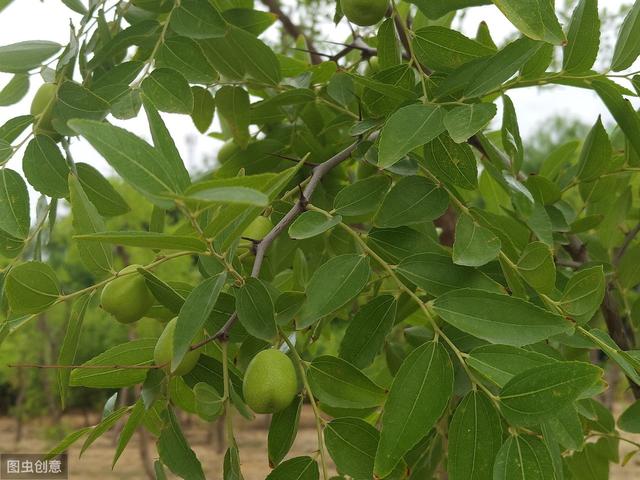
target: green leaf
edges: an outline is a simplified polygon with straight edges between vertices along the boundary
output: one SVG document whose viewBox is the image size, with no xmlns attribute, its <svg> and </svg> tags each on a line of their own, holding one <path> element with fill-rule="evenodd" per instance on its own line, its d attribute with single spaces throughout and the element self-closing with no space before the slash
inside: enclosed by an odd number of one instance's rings
<svg viewBox="0 0 640 480">
<path fill-rule="evenodd" d="M 385 391 L 373 382 L 360 370 L 346 361 L 337 357 L 327 355 L 323 355 L 315 358 L 309 366 L 308 373 L 309 382 L 314 396 L 327 405 L 339 408 L 367 408 L 379 406 L 385 401 Z"/>
<path fill-rule="evenodd" d="M 138 271 L 145 279 L 147 286 L 155 298 L 165 307 L 174 313 L 178 314 L 184 303 L 187 295 L 175 288 L 159 279 L 156 275 L 142 268 L 138 268 Z"/>
<path fill-rule="evenodd" d="M 297 396 L 291 404 L 283 410 L 272 415 L 268 436 L 268 452 L 269 462 L 271 466 L 277 466 L 285 457 L 290 450 L 294 442 L 297 435 L 302 403 L 302 397 Z"/>
<path fill-rule="evenodd" d="M 565 313 L 571 317 L 579 324 L 584 324 L 589 321 L 600 307 L 605 294 L 606 284 L 603 268 L 600 266 L 595 266 L 575 273 L 566 284 L 560 302 L 560 306 Z"/>
<path fill-rule="evenodd" d="M 617 72 L 629 68 L 633 64 L 640 54 L 640 4 L 635 2 L 626 17 L 620 29 L 613 56 L 611 69 Z"/>
<path fill-rule="evenodd" d="M 376 211 L 380 205 L 391 184 L 390 178 L 382 175 L 375 175 L 370 177 L 360 180 L 340 190 L 336 196 L 334 202 L 334 209 L 336 214 L 347 216 L 356 216 L 371 213 Z"/>
<path fill-rule="evenodd" d="M 382 295 L 375 298 L 360 308 L 358 312 L 350 322 L 340 345 L 340 357 L 359 368 L 364 368 L 370 365 L 383 346 L 386 338 L 394 324 L 396 316 L 397 304 L 394 297 L 390 295 Z"/>
<path fill-rule="evenodd" d="M 211 93 L 205 88 L 195 86 L 191 88 L 194 99 L 194 108 L 192 114 L 191 114 L 194 124 L 200 133 L 205 133 L 209 128 L 213 120 L 215 109 L 215 101 Z"/>
<path fill-rule="evenodd" d="M 124 129 L 109 124 L 85 120 L 75 120 L 70 122 L 72 128 L 88 140 L 95 149 L 99 152 L 124 180 L 160 207 L 172 207 L 172 202 L 159 197 L 163 194 L 180 192 L 180 188 L 176 181 L 172 166 L 168 164 L 167 160 L 145 141 Z"/>
<path fill-rule="evenodd" d="M 86 427 L 70 433 L 65 437 L 54 447 L 47 453 L 46 458 L 51 458 L 55 457 L 61 453 L 65 452 L 69 447 L 85 435 L 90 431 L 91 431 L 92 427 Z"/>
<path fill-rule="evenodd" d="M 448 471 L 450 480 L 492 479 L 494 461 L 502 444 L 502 428 L 500 416 L 490 400 L 482 393 L 473 390 L 465 396 L 456 409 L 449 427 L 449 446 Z"/>
<path fill-rule="evenodd" d="M 597 179 L 603 173 L 607 170 L 611 161 L 612 153 L 612 146 L 608 135 L 603 125 L 600 116 L 585 140 L 578 163 L 577 178 L 583 181 L 588 181 Z"/>
<path fill-rule="evenodd" d="M 459 144 L 454 142 L 448 135 L 443 134 L 425 146 L 424 155 L 425 164 L 428 170 L 440 180 L 446 183 L 470 190 L 474 190 L 478 185 L 476 159 L 472 151 L 470 146 L 464 143 Z"/>
<path fill-rule="evenodd" d="M 13 170 L 3 167 L 0 171 L 0 230 L 20 239 L 24 239 L 28 236 L 30 228 L 30 209 L 29 196 L 26 184 L 20 175 Z"/>
<path fill-rule="evenodd" d="M 188 444 L 181 430 L 180 425 L 173 412 L 169 409 L 167 412 L 165 424 L 158 439 L 157 444 L 158 453 L 161 461 L 165 465 L 174 473 L 182 478 L 187 478 L 191 480 L 205 480 L 205 476 L 200 463 L 195 454 Z"/>
<path fill-rule="evenodd" d="M 227 9 L 222 13 L 225 20 L 234 25 L 241 28 L 254 35 L 258 36 L 266 30 L 279 18 L 273 13 L 250 9 L 251 5 L 248 3 L 240 8 L 231 8 Z"/>
<path fill-rule="evenodd" d="M 187 80 L 181 74 L 174 70 L 166 68 L 160 68 L 154 70 L 150 75 L 146 77 L 142 83 L 142 89 L 145 95 L 155 106 L 159 110 L 165 112 L 174 113 L 191 114 L 194 106 L 193 94 Z"/>
<path fill-rule="evenodd" d="M 266 207 L 269 203 L 269 198 L 266 193 L 260 190 L 262 181 L 267 177 L 264 175 L 251 175 L 229 178 L 221 178 L 198 183 L 187 190 L 186 196 L 179 197 L 189 203 L 202 204 L 228 204 L 245 205 L 260 207 Z"/>
<path fill-rule="evenodd" d="M 4 289 L 11 311 L 18 314 L 35 314 L 45 310 L 59 299 L 60 293 L 59 281 L 53 269 L 48 264 L 37 262 L 26 262 L 12 268 L 6 276 Z"/>
<path fill-rule="evenodd" d="M 396 268 L 397 272 L 429 294 L 437 296 L 453 290 L 464 288 L 473 288 L 495 292 L 504 291 L 504 288 L 480 271 L 472 268 L 454 264 L 451 258 L 442 254 L 430 253 L 425 253 L 407 257 Z"/>
<path fill-rule="evenodd" d="M 453 248 L 453 262 L 459 265 L 475 267 L 481 266 L 495 259 L 500 251 L 501 247 L 501 242 L 491 231 L 481 226 L 477 223 L 468 215 L 461 215 L 458 220 L 455 232 L 455 242 Z"/>
<path fill-rule="evenodd" d="M 108 217 L 122 215 L 130 211 L 130 207 L 121 195 L 115 189 L 107 179 L 96 169 L 88 164 L 80 162 L 76 164 L 76 172 L 82 188 L 92 204 L 96 207 L 98 213 L 102 216 Z"/>
<path fill-rule="evenodd" d="M 148 369 L 136 368 L 125 368 L 131 366 L 153 365 L 153 352 L 156 342 L 155 338 L 133 340 L 113 347 L 86 362 L 81 366 L 91 368 L 79 368 L 72 370 L 70 378 L 70 386 L 82 386 L 92 388 L 123 388 L 144 382 Z M 115 365 L 119 366 L 118 370 L 111 367 Z M 104 365 L 106 368 L 97 368 Z"/>
<path fill-rule="evenodd" d="M 223 480 L 244 480 L 241 472 L 240 463 L 239 452 L 237 447 L 231 447 L 227 449 L 225 454 L 223 466 Z"/>
<path fill-rule="evenodd" d="M 399 227 L 395 228 L 374 228 L 368 233 L 367 240 L 369 246 L 387 262 L 393 264 L 399 263 L 407 258 L 416 254 L 416 252 L 425 253 L 438 253 L 442 254 L 444 250 L 439 244 L 436 239 L 409 227 Z"/>
<path fill-rule="evenodd" d="M 328 451 L 335 463 L 338 471 L 355 479 L 373 479 L 374 460 L 379 439 L 379 432 L 370 424 L 359 418 L 345 417 L 334 419 L 324 427 L 324 440 Z"/>
<path fill-rule="evenodd" d="M 382 418 L 382 426 L 378 448 L 376 453 L 374 471 L 377 476 L 382 478 L 391 473 L 404 455 L 416 445 L 435 424 L 445 410 L 453 390 L 453 368 L 447 352 L 440 343 L 430 342 L 417 348 L 406 357 L 394 379 L 389 392 Z"/>
<path fill-rule="evenodd" d="M 565 43 L 566 39 L 561 26 L 555 14 L 553 3 L 546 0 L 493 0 L 493 2 L 503 13 L 522 33 L 535 40 L 539 40 L 558 45 Z"/>
<path fill-rule="evenodd" d="M 395 24 L 393 18 L 387 18 L 381 25 L 378 30 L 377 39 L 377 53 L 381 70 L 399 65 L 402 61 L 400 45 L 397 36 Z M 349 78 L 345 76 L 342 78 Z"/>
<path fill-rule="evenodd" d="M 625 409 L 618 419 L 617 424 L 620 429 L 626 432 L 633 433 L 640 433 L 640 401 L 636 401 Z"/>
<path fill-rule="evenodd" d="M 543 354 L 507 345 L 485 345 L 473 349 L 467 359 L 467 364 L 486 378 L 499 387 L 503 387 L 508 381 L 516 375 L 532 368 L 542 365 L 546 365 L 555 362 L 554 359 Z"/>
<path fill-rule="evenodd" d="M 584 435 L 581 420 L 574 405 L 570 405 L 560 411 L 552 418 L 545 422 L 544 428 L 549 430 L 560 445 L 566 449 L 575 451 L 581 449 L 584 442 Z"/>
<path fill-rule="evenodd" d="M 180 366 L 185 354 L 189 351 L 191 344 L 197 337 L 201 331 L 213 310 L 222 289 L 226 281 L 226 271 L 220 274 L 206 279 L 193 289 L 187 298 L 179 313 L 173 337 L 173 353 L 171 365 L 171 370 L 173 371 Z"/>
<path fill-rule="evenodd" d="M 80 456 L 100 437 L 114 426 L 118 420 L 124 416 L 127 411 L 127 407 L 122 407 L 104 416 L 100 423 L 93 427 L 87 436 L 83 444 L 80 452 Z"/>
<path fill-rule="evenodd" d="M 165 250 L 177 250 L 182 251 L 205 252 L 208 246 L 201 240 L 192 236 L 182 235 L 175 235 L 151 232 L 131 232 L 121 231 L 119 232 L 97 232 L 92 234 L 76 235 L 73 237 L 81 242 L 99 242 L 126 246 Z"/>
<path fill-rule="evenodd" d="M 375 225 L 379 227 L 396 227 L 428 222 L 440 217 L 447 209 L 449 202 L 449 197 L 444 189 L 422 176 L 409 176 L 400 179 L 387 194 L 374 220 Z"/>
<path fill-rule="evenodd" d="M 123 427 L 118 438 L 118 442 L 112 463 L 112 468 L 113 468 L 124 451 L 136 430 L 141 424 L 144 418 L 145 412 L 144 403 L 139 399 L 134 406 L 127 421 Z"/>
<path fill-rule="evenodd" d="M 225 38 L 231 51 L 238 56 L 238 60 L 242 62 L 247 73 L 256 80 L 264 82 L 268 84 L 278 84 L 281 78 L 280 65 L 277 58 L 272 50 L 264 43 L 251 34 L 242 29 L 229 25 Z"/>
<path fill-rule="evenodd" d="M 215 37 L 222 37 L 225 33 L 225 20 L 210 2 L 203 2 L 199 0 L 182 0 L 177 8 L 172 12 L 171 16 L 170 25 L 173 30 L 180 35 L 192 38 L 201 39 Z"/>
<path fill-rule="evenodd" d="M 215 102 L 218 112 L 224 121 L 224 125 L 228 128 L 236 144 L 242 148 L 246 148 L 250 140 L 251 135 L 249 131 L 250 117 L 250 102 L 249 95 L 246 90 L 240 87 L 228 86 L 224 86 L 216 92 Z"/>
<path fill-rule="evenodd" d="M 74 119 L 103 120 L 109 111 L 110 107 L 106 101 L 81 85 L 71 81 L 66 81 L 57 88 L 57 100 L 54 105 L 52 123 L 56 131 L 64 135 L 74 135 L 77 133 L 69 126 L 68 121 Z"/>
<path fill-rule="evenodd" d="M 494 54 L 495 50 L 465 36 L 458 31 L 440 26 L 428 26 L 415 31 L 413 42 L 413 48 L 418 61 L 436 71 L 449 72 L 472 60 Z"/>
<path fill-rule="evenodd" d="M 417 5 L 421 12 L 422 12 L 430 19 L 435 20 L 439 19 L 448 13 L 459 9 L 463 9 L 468 7 L 491 4 L 491 0 L 413 0 L 410 2 Z"/>
<path fill-rule="evenodd" d="M 493 480 L 556 480 L 557 478 L 555 474 L 551 456 L 545 444 L 536 437 L 529 435 L 515 435 L 508 438 L 502 446 L 499 452 L 494 466 L 493 475 Z"/>
<path fill-rule="evenodd" d="M 201 382 L 195 385 L 193 389 L 195 396 L 195 408 L 198 415 L 206 421 L 212 421 L 219 417 L 223 413 L 224 407 L 224 401 L 218 392 L 213 387 L 206 383 Z"/>
<path fill-rule="evenodd" d="M 640 117 L 635 110 L 629 101 L 623 97 L 616 87 L 604 81 L 596 80 L 592 82 L 593 88 L 598 94 L 636 152 L 640 155 Z M 636 10 L 640 11 L 636 3 Z"/>
<path fill-rule="evenodd" d="M 510 296 L 479 290 L 463 289 L 449 292 L 437 298 L 433 305 L 435 310 L 442 319 L 457 328 L 476 337 L 490 342 L 518 346 L 533 344 L 559 334 L 572 332 L 572 325 L 562 317 L 523 300 Z"/>
<path fill-rule="evenodd" d="M 40 66 L 44 62 L 58 52 L 62 47 L 60 44 L 48 41 L 24 41 L 0 47 L 0 71 L 12 73 L 25 73 Z"/>
<path fill-rule="evenodd" d="M 509 44 L 493 56 L 483 61 L 479 69 L 473 76 L 473 81 L 469 83 L 465 91 L 465 96 L 469 98 L 474 97 L 481 97 L 500 87 L 502 83 L 508 80 L 537 52 L 542 44 L 524 37 Z"/>
<path fill-rule="evenodd" d="M 568 41 L 564 48 L 563 63 L 563 70 L 570 72 L 585 72 L 591 69 L 595 62 L 598 52 L 600 44 L 600 20 L 598 10 L 598 0 L 580 0 L 574 11 L 572 16 L 568 34 Z"/>
<path fill-rule="evenodd" d="M 92 298 L 92 295 L 84 295 L 76 300 L 71 311 L 64 338 L 58 356 L 58 365 L 73 365 L 75 361 L 82 327 L 87 308 Z M 62 408 L 65 408 L 70 375 L 71 371 L 67 368 L 57 369 L 56 373 Z"/>
<path fill-rule="evenodd" d="M 502 96 L 503 102 L 503 121 L 501 130 L 503 147 L 505 151 L 511 159 L 512 166 L 511 169 L 516 172 L 520 170 L 524 159 L 523 145 L 516 114 L 515 108 L 511 99 L 506 94 Z"/>
<path fill-rule="evenodd" d="M 571 456 L 564 459 L 572 478 L 577 478 L 587 480 L 606 480 L 610 478 L 609 463 L 612 460 L 618 463 L 619 459 L 617 457 L 618 445 L 616 440 L 608 438 L 602 438 L 594 443 L 588 443 L 581 452 L 576 452 Z M 612 453 L 612 448 L 615 452 L 615 457 L 611 459 Z"/>
<path fill-rule="evenodd" d="M 65 159 L 56 144 L 50 137 L 43 135 L 38 135 L 28 143 L 23 159 L 23 169 L 25 176 L 30 184 L 38 191 L 48 196 L 58 198 L 68 197 L 69 193 L 69 189 L 67 179 L 69 172 L 69 168 Z"/>
<path fill-rule="evenodd" d="M 189 82 L 209 85 L 218 80 L 219 76 L 204 54 L 198 43 L 187 37 L 176 36 L 165 39 L 156 56 L 156 64 L 160 67 L 171 69 L 180 72 Z"/>
<path fill-rule="evenodd" d="M 445 129 L 443 121 L 444 115 L 442 109 L 438 107 L 423 105 L 409 105 L 398 110 L 388 119 L 381 132 L 380 138 L 378 164 L 382 168 L 387 168 L 397 163 L 407 154 L 416 148 L 426 144 L 442 133 Z"/>
<path fill-rule="evenodd" d="M 318 465 L 314 459 L 310 457 L 305 456 L 303 457 L 296 457 L 288 460 L 282 463 L 277 467 L 267 476 L 265 480 L 289 480 L 293 479 L 300 480 L 319 480 L 319 472 Z"/>
<path fill-rule="evenodd" d="M 272 341 L 277 335 L 273 302 L 267 288 L 263 282 L 256 278 L 249 278 L 238 292 L 236 298 L 236 303 L 238 318 L 249 334 L 257 338 L 267 341 Z"/>
<path fill-rule="evenodd" d="M 500 407 L 503 415 L 513 425 L 533 425 L 553 417 L 561 410 L 579 398 L 581 394 L 590 388 L 600 380 L 603 373 L 601 369 L 589 363 L 573 362 L 557 362 L 532 368 L 516 375 L 506 383 L 500 394 Z"/>
<path fill-rule="evenodd" d="M 518 272 L 532 288 L 541 293 L 547 294 L 551 293 L 555 289 L 556 275 L 556 269 L 552 251 L 546 243 L 538 242 L 531 242 L 524 250 L 521 255 L 517 265 Z"/>
<path fill-rule="evenodd" d="M 338 309 L 356 297 L 369 281 L 370 272 L 369 257 L 353 254 L 346 254 L 333 257 L 317 269 L 310 280 L 306 290 L 307 300 L 301 312 L 297 327 L 303 328 L 311 325 L 319 319 Z"/>
<path fill-rule="evenodd" d="M 166 163 L 171 169 L 174 175 L 175 183 L 178 187 L 178 191 L 181 192 L 191 185 L 191 179 L 179 152 L 170 133 L 158 112 L 145 97 L 143 102 L 155 148 L 163 155 Z"/>
<path fill-rule="evenodd" d="M 12 105 L 20 101 L 27 94 L 29 87 L 29 76 L 22 74 L 15 74 L 3 88 L 0 92 L 0 106 L 7 106 Z"/>
<path fill-rule="evenodd" d="M 92 234 L 102 231 L 106 228 L 102 217 L 98 214 L 97 210 L 89 200 L 76 176 L 69 174 L 68 179 L 72 217 L 73 232 L 77 235 L 88 234 Z M 104 276 L 114 271 L 113 264 L 113 257 L 111 248 L 99 240 L 94 243 L 79 242 L 78 247 L 80 258 L 89 271 L 100 276 Z"/>
<path fill-rule="evenodd" d="M 313 211 L 306 211 L 293 222 L 289 228 L 288 233 L 290 237 L 297 240 L 301 240 L 314 237 L 332 229 L 342 221 L 342 217 L 338 215 L 334 217 L 327 217 L 324 213 Z"/>
</svg>

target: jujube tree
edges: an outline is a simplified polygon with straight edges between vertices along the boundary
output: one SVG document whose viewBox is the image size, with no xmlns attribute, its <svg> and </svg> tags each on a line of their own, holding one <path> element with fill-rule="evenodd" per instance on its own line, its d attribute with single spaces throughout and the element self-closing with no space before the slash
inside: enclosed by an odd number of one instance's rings
<svg viewBox="0 0 640 480">
<path fill-rule="evenodd" d="M 68 387 L 112 389 L 140 386 L 140 397 L 121 407 L 110 401 L 98 426 L 72 433 L 50 452 L 55 455 L 81 439 L 85 449 L 120 420 L 126 422 L 119 436 L 114 464 L 137 429 L 146 429 L 157 438 L 157 478 L 166 468 L 185 479 L 206 478 L 203 468 L 182 434 L 175 411 L 184 410 L 210 422 L 226 415 L 227 443 L 223 479 L 242 479 L 242 450 L 235 442 L 233 417 L 272 413 L 266 457 L 273 469 L 268 479 L 328 479 L 334 467 L 340 478 L 428 479 L 446 472 L 451 480 L 607 478 L 610 462 L 619 462 L 619 441 L 639 447 L 622 432 L 640 433 L 640 403 L 632 403 L 617 419 L 598 399 L 607 389 L 603 367 L 622 371 L 633 399 L 640 398 L 640 350 L 636 350 L 640 250 L 637 195 L 640 160 L 640 118 L 628 98 L 640 95 L 640 76 L 631 68 L 640 54 L 640 1 L 633 4 L 621 25 L 610 64 L 595 70 L 601 28 L 597 0 L 579 0 L 564 27 L 549 0 L 456 0 L 294 2 L 332 10 L 335 20 L 372 27 L 353 30 L 342 46 L 325 53 L 311 18 L 287 15 L 277 0 L 263 0 L 264 12 L 251 0 L 64 0 L 64 4 L 82 16 L 66 46 L 40 39 L 0 47 L 0 71 L 15 74 L 1 95 L 15 103 L 26 94 L 30 75 L 40 72 L 46 83 L 34 94 L 31 113 L 9 119 L 0 128 L 0 253 L 7 261 L 0 275 L 3 314 L 1 340 L 48 309 L 67 301 L 74 306 L 57 364 L 62 400 Z M 615 126 L 596 118 L 585 141 L 566 143 L 532 171 L 522 139 L 510 90 L 548 85 L 592 90 L 612 115 Z M 136 337 L 78 365 L 75 360 L 84 317 L 92 315 L 91 298 L 100 293 L 101 307 L 134 330 L 141 316 L 166 324 L 160 338 Z M 94 282 L 86 288 L 65 292 L 47 261 L 47 240 L 63 201 L 70 205 L 75 247 Z M 108 231 L 104 218 L 127 214 L 110 182 L 96 169 L 73 160 L 73 145 L 85 140 L 152 209 L 146 230 Z M 187 170 L 162 113 L 182 114 L 202 134 L 225 141 L 215 167 L 201 176 Z M 455 16 L 464 8 L 493 3 L 516 28 L 519 36 L 498 46 L 483 22 L 472 39 L 452 27 Z M 316 421 L 318 446 L 306 456 L 288 458 L 303 403 L 308 401 Z M 157 267 L 187 258 L 193 261 L 191 284 L 161 276 Z M 145 265 L 122 265 L 116 251 L 145 248 L 154 258 Z M 148 122 L 151 143 L 113 123 L 141 116 Z M 275 47 L 264 33 L 280 25 L 291 40 Z M 32 220 L 28 185 L 41 195 Z M 23 168 L 9 168 L 8 161 L 21 154 Z"/>
</svg>

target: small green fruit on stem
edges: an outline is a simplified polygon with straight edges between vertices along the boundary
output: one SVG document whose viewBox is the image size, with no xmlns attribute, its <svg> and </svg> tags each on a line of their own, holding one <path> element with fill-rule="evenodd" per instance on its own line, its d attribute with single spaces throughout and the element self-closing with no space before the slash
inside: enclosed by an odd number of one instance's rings
<svg viewBox="0 0 640 480">
<path fill-rule="evenodd" d="M 361 26 L 371 26 L 376 24 L 384 18 L 389 6 L 388 0 L 341 0 L 341 5 L 343 13 L 351 22 Z"/>
<path fill-rule="evenodd" d="M 262 414 L 276 413 L 286 408 L 293 400 L 298 390 L 297 378 L 294 367 L 288 356 L 276 349 L 268 349 L 257 354 L 250 363 L 244 375 L 243 391 L 245 402 L 254 412 Z"/>
<path fill-rule="evenodd" d="M 57 133 L 51 124 L 58 86 L 53 83 L 44 83 L 37 91 L 32 101 L 31 105 L 30 112 L 36 119 L 34 123 L 34 131 L 35 135 L 42 134 L 53 137 L 57 137 Z"/>
<path fill-rule="evenodd" d="M 127 274 L 116 278 L 107 284 L 104 288 L 101 295 L 101 307 L 106 311 L 114 316 L 119 322 L 127 324 L 135 322 L 144 316 L 154 303 L 154 298 L 148 289 L 145 280 L 137 271 L 140 265 L 130 265 L 122 270 L 120 274 Z"/>
<path fill-rule="evenodd" d="M 165 370 L 171 371 L 171 362 L 173 358 L 173 340 L 177 322 L 177 317 L 168 322 L 157 342 L 154 351 L 154 361 L 156 365 L 166 365 Z M 187 352 L 178 366 L 173 372 L 174 375 L 181 376 L 190 372 L 198 362 L 200 355 L 199 350 L 193 350 Z"/>
</svg>

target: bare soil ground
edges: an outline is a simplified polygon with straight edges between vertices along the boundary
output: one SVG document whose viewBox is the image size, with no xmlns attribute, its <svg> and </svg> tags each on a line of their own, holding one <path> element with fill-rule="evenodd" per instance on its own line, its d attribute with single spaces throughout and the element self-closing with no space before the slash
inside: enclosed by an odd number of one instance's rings
<svg viewBox="0 0 640 480">
<path fill-rule="evenodd" d="M 135 435 L 113 471 L 111 465 L 115 448 L 115 435 L 110 432 L 99 439 L 83 454 L 82 458 L 78 457 L 82 440 L 69 450 L 70 480 L 147 480 L 139 450 L 139 437 Z M 270 470 L 266 454 L 268 417 L 264 417 L 249 424 L 241 419 L 235 419 L 237 440 L 241 451 L 242 470 L 245 480 L 264 480 Z M 192 446 L 203 465 L 208 479 L 215 480 L 221 479 L 223 454 L 215 430 L 194 418 L 185 425 L 185 432 Z M 0 421 L 0 452 L 39 453 L 44 452 L 54 444 L 55 440 L 47 439 L 45 433 L 51 427 L 44 420 L 31 422 L 24 427 L 23 441 L 15 443 L 15 420 L 4 416 Z M 307 407 L 303 412 L 298 436 L 290 454 L 291 456 L 308 455 L 317 449 L 315 429 L 311 412 Z M 640 455 L 636 455 L 625 468 L 613 465 L 610 480 L 631 480 L 640 479 Z M 64 416 L 63 423 L 67 431 L 85 426 L 85 421 L 82 415 Z M 150 442 L 148 450 L 152 461 L 155 457 L 155 446 Z M 621 443 L 621 457 L 630 450 L 627 444 Z"/>
</svg>

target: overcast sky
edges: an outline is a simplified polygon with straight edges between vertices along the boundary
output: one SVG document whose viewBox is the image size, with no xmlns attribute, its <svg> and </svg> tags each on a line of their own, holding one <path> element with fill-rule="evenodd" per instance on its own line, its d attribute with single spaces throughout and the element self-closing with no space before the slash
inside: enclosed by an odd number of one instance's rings
<svg viewBox="0 0 640 480">
<path fill-rule="evenodd" d="M 523 134 L 528 137 L 546 119 L 557 114 L 580 118 L 592 124 L 600 113 L 608 121 L 610 116 L 596 95 L 588 90 L 563 87 L 516 89 L 509 93 L 516 105 Z M 79 17 L 57 0 L 15 0 L 0 16 L 0 45 L 26 40 L 52 40 L 63 44 L 68 42 L 68 21 L 73 18 L 76 23 Z M 203 156 L 212 156 L 219 146 L 219 142 L 198 133 L 186 115 L 166 115 L 165 118 L 189 167 L 195 167 Z M 513 35 L 514 29 L 494 6 L 470 8 L 459 26 L 467 35 L 473 35 L 479 22 L 483 20 L 487 22 L 495 39 L 499 41 Z M 76 160 L 91 163 L 106 173 L 110 172 L 106 162 L 82 141 L 73 141 L 72 148 Z M 28 112 L 30 99 L 41 80 L 39 75 L 33 75 L 31 89 L 26 100 L 14 106 L 0 108 L 0 124 L 17 115 Z M 141 118 L 118 123 L 146 138 L 148 134 L 143 114 Z M 628 4 L 631 0 L 601 0 L 600 4 L 614 11 L 624 4 Z M 345 38 L 346 27 L 343 21 L 330 38 L 340 41 Z M 22 156 L 19 151 L 9 165 L 19 170 Z M 7 82 L 9 75 L 0 73 L 0 85 Z M 295 4 L 294 0 L 287 0 L 288 4 Z"/>
</svg>

